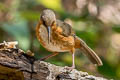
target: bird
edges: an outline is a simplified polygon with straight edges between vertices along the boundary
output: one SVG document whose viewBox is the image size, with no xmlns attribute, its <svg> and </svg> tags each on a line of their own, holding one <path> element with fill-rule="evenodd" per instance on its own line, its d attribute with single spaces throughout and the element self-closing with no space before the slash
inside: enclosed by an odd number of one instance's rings
<svg viewBox="0 0 120 80">
<path fill-rule="evenodd" d="M 72 66 L 68 68 L 74 69 L 75 67 L 75 51 L 76 49 L 80 49 L 82 53 L 84 53 L 92 63 L 99 66 L 103 65 L 102 61 L 101 60 L 95 52 L 80 38 L 76 35 L 74 30 L 72 29 L 71 25 L 70 25 L 67 23 L 58 19 L 56 19 L 56 16 L 53 10 L 49 9 L 46 9 L 41 12 L 41 14 L 40 19 L 37 25 L 36 26 L 36 35 L 41 45 L 47 50 L 51 52 L 52 52 L 52 54 L 45 57 L 40 60 L 45 60 L 52 57 L 57 55 L 61 52 L 70 52 L 72 55 Z"/>
</svg>

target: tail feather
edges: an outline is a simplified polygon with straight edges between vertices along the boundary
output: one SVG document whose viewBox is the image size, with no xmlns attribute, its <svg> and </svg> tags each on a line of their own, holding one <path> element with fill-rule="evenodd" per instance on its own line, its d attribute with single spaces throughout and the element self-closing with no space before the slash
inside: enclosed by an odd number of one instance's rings
<svg viewBox="0 0 120 80">
<path fill-rule="evenodd" d="M 75 39 L 75 48 L 79 48 L 82 52 L 86 54 L 86 56 L 90 59 L 92 63 L 97 64 L 99 66 L 103 65 L 101 60 L 93 50 L 86 44 L 83 40 L 76 36 Z"/>
</svg>

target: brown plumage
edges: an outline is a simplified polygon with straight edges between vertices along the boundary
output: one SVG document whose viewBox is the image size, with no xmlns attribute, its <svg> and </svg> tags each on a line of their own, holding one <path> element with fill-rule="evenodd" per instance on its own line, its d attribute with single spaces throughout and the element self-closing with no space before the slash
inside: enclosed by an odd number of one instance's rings
<svg viewBox="0 0 120 80">
<path fill-rule="evenodd" d="M 102 65 L 102 62 L 95 52 L 89 47 L 87 45 L 83 40 L 76 36 L 71 26 L 68 24 L 59 20 L 56 20 L 56 18 L 54 12 L 51 10 L 47 9 L 42 12 L 40 20 L 38 24 L 37 23 L 36 33 L 37 37 L 39 40 L 42 46 L 48 50 L 49 51 L 55 53 L 44 58 L 42 58 L 44 59 L 42 60 L 47 59 L 58 54 L 60 52 L 71 52 L 72 54 L 73 59 L 73 63 L 72 68 L 75 68 L 74 59 L 74 57 L 75 49 L 79 48 L 82 52 L 86 54 L 86 56 L 90 59 L 92 63 L 99 65 Z"/>
</svg>

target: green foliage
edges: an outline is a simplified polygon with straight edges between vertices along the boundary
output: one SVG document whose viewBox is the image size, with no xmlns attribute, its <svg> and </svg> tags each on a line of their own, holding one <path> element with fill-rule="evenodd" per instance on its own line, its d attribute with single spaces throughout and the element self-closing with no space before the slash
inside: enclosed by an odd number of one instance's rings
<svg viewBox="0 0 120 80">
<path fill-rule="evenodd" d="M 37 0 L 40 4 L 44 5 L 46 8 L 50 8 L 56 11 L 60 11 L 58 12 L 62 11 L 62 6 L 60 0 L 50 0 L 52 1 L 46 0 Z"/>
<path fill-rule="evenodd" d="M 28 20 L 33 21 L 39 20 L 40 14 L 39 12 L 34 12 L 29 10 L 29 12 L 27 9 L 26 11 L 22 11 L 21 14 L 21 16 Z"/>
<path fill-rule="evenodd" d="M 115 68 L 111 66 L 108 62 L 103 59 L 103 65 L 104 66 L 98 67 L 99 72 L 103 74 L 104 76 L 108 77 L 109 75 L 109 78 L 115 78 L 116 79 L 115 75 L 116 77 L 116 72 Z"/>
<path fill-rule="evenodd" d="M 113 31 L 120 33 L 120 25 L 118 26 L 116 26 L 112 27 Z"/>
<path fill-rule="evenodd" d="M 1 3 L 0 4 L 0 11 L 8 11 L 8 8 L 4 7 L 6 6 Z"/>
</svg>

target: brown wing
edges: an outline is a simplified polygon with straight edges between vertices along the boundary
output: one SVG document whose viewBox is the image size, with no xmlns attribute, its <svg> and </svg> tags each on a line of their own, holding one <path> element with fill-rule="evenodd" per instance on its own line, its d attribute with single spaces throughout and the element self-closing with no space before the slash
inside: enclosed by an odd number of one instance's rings
<svg viewBox="0 0 120 80">
<path fill-rule="evenodd" d="M 56 23 L 57 27 L 63 28 L 61 29 L 63 30 L 62 35 L 65 35 L 63 36 L 67 37 L 71 35 L 74 35 L 74 32 L 71 26 L 68 24 L 59 20 L 57 20 Z"/>
</svg>

